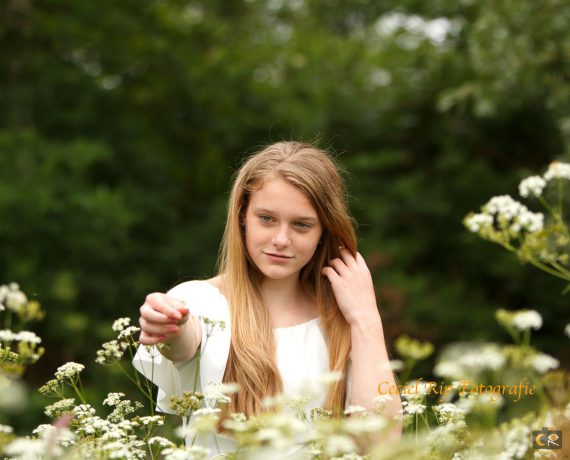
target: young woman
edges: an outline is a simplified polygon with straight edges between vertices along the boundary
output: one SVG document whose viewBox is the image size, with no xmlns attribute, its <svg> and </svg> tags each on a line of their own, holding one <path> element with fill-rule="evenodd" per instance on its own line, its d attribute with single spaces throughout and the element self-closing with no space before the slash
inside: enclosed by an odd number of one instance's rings
<svg viewBox="0 0 570 460">
<path fill-rule="evenodd" d="M 310 145 L 296 142 L 280 142 L 269 146 L 249 158 L 237 172 L 230 196 L 227 220 L 219 255 L 217 276 L 209 280 L 184 282 L 165 294 L 151 293 L 140 309 L 141 345 L 167 343 L 170 347 L 152 361 L 155 366 L 153 380 L 159 386 L 158 408 L 168 413 L 168 398 L 192 387 L 197 380 L 200 389 L 208 382 L 236 382 L 241 390 L 232 397 L 228 410 L 250 415 L 262 412 L 262 398 L 280 393 L 291 395 L 331 371 L 341 371 L 343 378 L 330 386 L 329 394 L 314 399 L 309 405 L 333 410 L 340 415 L 347 404 L 372 408 L 380 382 L 394 385 L 371 275 L 363 258 L 357 251 L 354 225 L 347 208 L 344 184 L 338 167 L 327 153 Z M 149 377 L 150 355 L 140 346 L 134 365 Z M 226 321 L 226 329 L 212 333 L 200 316 Z M 386 408 L 387 416 L 396 415 L 401 408 L 398 396 Z M 401 430 L 398 425 L 390 435 L 392 440 L 398 439 Z M 192 359 L 201 348 L 199 365 Z"/>
</svg>

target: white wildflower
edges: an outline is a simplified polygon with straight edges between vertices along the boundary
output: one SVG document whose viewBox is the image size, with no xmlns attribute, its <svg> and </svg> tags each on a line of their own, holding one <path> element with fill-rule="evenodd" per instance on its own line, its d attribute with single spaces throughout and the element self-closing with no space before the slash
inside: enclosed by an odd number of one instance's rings
<svg viewBox="0 0 570 460">
<path fill-rule="evenodd" d="M 27 304 L 28 300 L 25 294 L 21 291 L 15 290 L 16 291 L 11 291 L 6 294 L 4 301 L 5 306 L 9 309 L 17 313 L 21 312 L 21 311 L 25 306 Z"/>
<path fill-rule="evenodd" d="M 512 319 L 512 325 L 520 331 L 525 331 L 531 329 L 539 330 L 542 325 L 542 317 L 537 311 L 533 310 L 527 310 L 515 313 Z"/>
<path fill-rule="evenodd" d="M 437 415 L 438 422 L 441 424 L 447 424 L 451 423 L 455 424 L 459 422 L 464 420 L 466 411 L 452 403 L 444 403 L 437 405 L 433 406 L 432 408 Z"/>
<path fill-rule="evenodd" d="M 407 401 L 403 401 L 402 404 L 403 409 L 399 412 L 406 414 L 421 414 L 425 411 L 426 407 L 425 405 L 419 403 Z"/>
<path fill-rule="evenodd" d="M 76 406 L 73 408 L 73 412 L 76 417 L 80 419 L 93 417 L 95 415 L 96 411 L 91 405 L 87 404 L 83 404 Z"/>
<path fill-rule="evenodd" d="M 557 161 L 553 161 L 549 166 L 546 172 L 543 177 L 547 182 L 555 178 L 564 179 L 570 179 L 570 164 Z"/>
<path fill-rule="evenodd" d="M 113 392 L 108 394 L 106 398 L 103 402 L 103 405 L 115 406 L 119 404 L 121 402 L 121 398 L 125 397 L 125 394 L 120 392 Z"/>
<path fill-rule="evenodd" d="M 349 436 L 336 434 L 328 437 L 326 441 L 326 454 L 331 457 L 340 456 L 344 454 L 348 454 L 354 452 L 356 448 L 354 441 Z"/>
<path fill-rule="evenodd" d="M 389 361 L 390 367 L 391 370 L 395 372 L 403 370 L 405 366 L 403 361 L 398 359 L 394 359 Z"/>
<path fill-rule="evenodd" d="M 157 415 L 153 416 L 144 416 L 139 418 L 140 423 L 144 426 L 153 425 L 162 426 L 164 423 L 164 416 L 160 416 Z"/>
<path fill-rule="evenodd" d="M 155 444 L 165 448 L 168 447 L 172 447 L 173 443 L 164 437 L 156 436 L 149 439 L 148 442 L 149 445 L 155 445 Z"/>
<path fill-rule="evenodd" d="M 123 317 L 116 320 L 115 320 L 112 326 L 113 331 L 117 332 L 121 332 L 122 331 L 127 327 L 129 326 L 131 320 L 127 317 Z"/>
<path fill-rule="evenodd" d="M 207 459 L 209 455 L 208 449 L 200 446 L 189 446 L 180 448 L 174 447 L 163 449 L 160 453 L 164 456 L 164 460 L 198 460 Z"/>
<path fill-rule="evenodd" d="M 57 428 L 53 425 L 49 424 L 39 424 L 32 432 L 32 434 L 36 434 L 40 435 L 44 433 L 50 433 Z"/>
<path fill-rule="evenodd" d="M 393 396 L 392 396 L 388 394 L 380 394 L 373 399 L 373 403 L 377 405 L 382 406 L 393 400 Z"/>
<path fill-rule="evenodd" d="M 527 360 L 527 364 L 531 366 L 539 373 L 543 374 L 552 369 L 555 369 L 559 367 L 560 363 L 557 359 L 549 355 L 543 353 L 539 353 L 532 356 Z"/>
<path fill-rule="evenodd" d="M 0 341 L 8 342 L 16 340 L 16 334 L 10 330 L 8 329 L 4 329 L 6 330 L 0 330 Z"/>
<path fill-rule="evenodd" d="M 531 233 L 535 233 L 542 230 L 544 227 L 544 215 L 541 213 L 533 213 L 529 211 L 525 211 L 519 215 L 519 220 L 517 224 L 513 224 L 515 227 L 520 224 L 520 227 L 525 229 Z"/>
<path fill-rule="evenodd" d="M 546 185 L 546 181 L 540 176 L 531 176 L 521 181 L 519 185 L 519 194 L 525 198 L 531 195 L 536 197 L 540 197 Z"/>
<path fill-rule="evenodd" d="M 509 458 L 522 459 L 530 448 L 531 428 L 522 424 L 514 426 L 502 435 L 505 443 L 505 447 L 504 454 L 509 455 Z"/>
<path fill-rule="evenodd" d="M 39 460 L 45 458 L 45 444 L 43 440 L 26 438 L 17 438 L 5 447 L 3 453 L 9 455 L 12 459 Z M 52 452 L 53 455 L 56 452 Z"/>
<path fill-rule="evenodd" d="M 112 340 L 102 344 L 102 349 L 97 351 L 97 358 L 94 360 L 99 364 L 111 364 L 113 361 L 121 359 L 124 353 L 123 345 L 128 346 L 123 342 L 119 342 L 116 340 Z"/>
<path fill-rule="evenodd" d="M 518 202 L 508 195 L 502 195 L 500 196 L 492 197 L 482 208 L 483 211 L 491 215 L 496 215 L 499 221 L 504 220 L 510 222 L 510 230 L 516 232 L 525 229 L 529 232 L 533 233 L 542 230 L 544 225 L 544 215 L 540 213 L 534 213 L 528 210 L 526 206 Z"/>
<path fill-rule="evenodd" d="M 491 215 L 483 213 L 474 213 L 467 218 L 465 222 L 466 226 L 471 232 L 476 233 L 480 231 L 484 227 L 489 227 L 493 225 L 493 218 Z"/>
<path fill-rule="evenodd" d="M 352 434 L 357 435 L 365 433 L 376 433 L 382 430 L 387 426 L 387 422 L 384 418 L 377 416 L 366 416 L 368 417 L 347 418 L 343 424 L 345 432 Z"/>
<path fill-rule="evenodd" d="M 209 381 L 203 393 L 206 406 L 211 407 L 215 407 L 216 403 L 226 404 L 230 403 L 231 399 L 228 395 L 235 393 L 239 391 L 239 385 L 232 383 L 222 383 L 211 381 Z"/>
<path fill-rule="evenodd" d="M 44 410 L 45 415 L 49 417 L 58 417 L 62 414 L 68 412 L 72 412 L 75 404 L 75 398 L 68 398 L 56 402 L 56 403 L 47 406 Z"/>
<path fill-rule="evenodd" d="M 60 381 L 66 379 L 73 379 L 77 377 L 82 370 L 84 370 L 85 366 L 81 364 L 73 362 L 68 362 L 58 368 L 55 374 L 56 379 Z"/>
<path fill-rule="evenodd" d="M 566 336 L 570 338 L 570 323 L 566 325 L 564 331 L 566 335 Z"/>
<path fill-rule="evenodd" d="M 366 413 L 366 408 L 363 407 L 358 405 L 349 405 L 344 411 L 345 416 L 346 415 L 353 414 L 362 414 Z"/>
<path fill-rule="evenodd" d="M 14 339 L 21 342 L 26 342 L 32 344 L 37 344 L 41 343 L 41 338 L 34 333 L 35 332 L 27 331 L 21 331 L 16 334 L 15 333 Z"/>
<path fill-rule="evenodd" d="M 10 426 L 0 424 L 0 433 L 13 433 L 13 428 Z"/>
<path fill-rule="evenodd" d="M 540 449 L 538 450 L 534 450 L 533 453 L 533 458 L 535 459 L 550 458 L 554 459 L 558 458 L 558 456 L 555 452 L 554 450 L 544 449 Z"/>
<path fill-rule="evenodd" d="M 131 336 L 137 333 L 141 330 L 139 327 L 133 326 L 129 326 L 120 332 L 117 339 L 121 340 Z"/>
<path fill-rule="evenodd" d="M 441 361 L 435 365 L 433 371 L 434 375 L 446 377 L 451 378 L 461 378 L 464 374 L 464 369 L 457 363 L 453 361 Z"/>
</svg>

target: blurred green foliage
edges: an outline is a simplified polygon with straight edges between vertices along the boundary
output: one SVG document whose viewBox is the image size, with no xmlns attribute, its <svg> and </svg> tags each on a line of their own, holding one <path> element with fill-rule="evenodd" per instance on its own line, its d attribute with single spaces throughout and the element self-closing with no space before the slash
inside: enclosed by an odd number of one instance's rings
<svg viewBox="0 0 570 460">
<path fill-rule="evenodd" d="M 111 337 L 111 320 L 128 315 L 135 320 L 146 293 L 165 290 L 185 279 L 212 276 L 224 222 L 230 177 L 243 155 L 263 144 L 282 139 L 315 140 L 337 152 L 347 169 L 353 213 L 358 220 L 361 249 L 374 274 L 388 341 L 403 333 L 440 344 L 459 339 L 506 339 L 492 319 L 495 308 L 537 308 L 544 316 L 545 326 L 536 337 L 536 346 L 568 363 L 569 356 L 562 329 L 569 316 L 561 284 L 464 231 L 460 219 L 495 194 L 515 193 L 519 179 L 530 173 L 541 173 L 550 160 L 568 158 L 570 131 L 570 4 L 557 0 L 456 1 L 288 0 L 156 0 L 83 2 L 6 0 L 0 10 L 0 281 L 17 281 L 32 298 L 37 295 L 48 314 L 39 332 L 49 352 L 28 375 L 38 387 L 66 360 L 93 362 L 99 343 Z M 100 392 L 118 390 L 115 375 L 86 374 Z M 38 423 L 39 412 L 31 410 L 8 423 L 28 427 Z"/>
</svg>

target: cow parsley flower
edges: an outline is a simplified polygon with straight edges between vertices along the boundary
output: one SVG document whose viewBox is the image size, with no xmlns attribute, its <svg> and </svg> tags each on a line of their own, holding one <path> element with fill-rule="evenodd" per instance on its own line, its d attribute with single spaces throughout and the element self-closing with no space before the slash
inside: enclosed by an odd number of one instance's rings
<svg viewBox="0 0 570 460">
<path fill-rule="evenodd" d="M 566 335 L 566 336 L 570 338 L 570 323 L 566 325 L 564 331 Z"/>
<path fill-rule="evenodd" d="M 112 407 L 118 405 L 123 397 L 125 397 L 125 394 L 121 392 L 111 392 L 113 393 L 109 393 L 103 402 L 103 405 L 108 405 Z"/>
<path fill-rule="evenodd" d="M 432 408 L 437 415 L 437 419 L 440 424 L 447 424 L 451 423 L 455 424 L 459 422 L 464 421 L 466 411 L 452 403 L 444 403 L 433 406 Z"/>
<path fill-rule="evenodd" d="M 525 331 L 531 329 L 539 330 L 542 325 L 542 317 L 537 311 L 533 310 L 524 310 L 522 311 L 516 312 L 512 318 L 512 325 L 520 331 Z"/>
<path fill-rule="evenodd" d="M 174 446 L 173 445 L 173 443 L 164 437 L 156 436 L 151 438 L 147 441 L 150 446 L 155 445 L 160 445 L 158 446 L 165 448 Z"/>
<path fill-rule="evenodd" d="M 75 398 L 68 398 L 59 401 L 46 407 L 44 410 L 46 416 L 54 418 L 59 416 L 65 413 L 72 412 L 75 405 Z"/>
<path fill-rule="evenodd" d="M 73 379 L 79 376 L 80 372 L 84 370 L 85 366 L 81 364 L 73 362 L 68 362 L 58 368 L 55 374 L 56 379 L 60 381 L 67 379 Z"/>
<path fill-rule="evenodd" d="M 353 414 L 362 414 L 366 413 L 366 408 L 363 407 L 358 405 L 349 405 L 344 411 L 345 416 L 346 415 Z"/>
<path fill-rule="evenodd" d="M 421 414 L 425 411 L 426 407 L 426 405 L 414 402 L 407 401 L 403 401 L 402 404 L 403 409 L 399 412 L 406 414 Z"/>
<path fill-rule="evenodd" d="M 13 428 L 10 426 L 0 424 L 0 433 L 6 433 L 8 434 L 13 433 Z"/>
<path fill-rule="evenodd" d="M 17 313 L 20 313 L 27 303 L 28 299 L 24 293 L 18 290 L 11 290 L 6 294 L 3 304 L 9 309 Z"/>
<path fill-rule="evenodd" d="M 491 215 L 482 213 L 473 213 L 465 219 L 465 224 L 470 231 L 474 233 L 479 232 L 482 228 L 489 227 L 493 226 L 493 218 Z"/>
<path fill-rule="evenodd" d="M 531 195 L 536 197 L 540 197 L 547 183 L 541 176 L 531 176 L 521 181 L 519 185 L 519 194 L 525 198 Z"/>
<path fill-rule="evenodd" d="M 533 367 L 538 373 L 543 374 L 552 369 L 555 369 L 559 367 L 560 363 L 557 359 L 549 355 L 542 353 L 538 353 L 532 356 L 527 359 L 527 364 Z"/>
<path fill-rule="evenodd" d="M 10 330 L 8 329 L 4 329 L 6 330 L 0 330 L 0 341 L 6 342 L 10 342 L 16 340 L 16 334 Z"/>
<path fill-rule="evenodd" d="M 141 330 L 139 327 L 133 326 L 129 326 L 123 330 L 119 333 L 118 338 L 120 340 L 122 340 L 135 334 Z"/>
<path fill-rule="evenodd" d="M 16 334 L 15 333 L 14 340 L 16 340 L 22 342 L 26 342 L 32 344 L 37 344 L 41 343 L 41 338 L 38 336 L 33 332 L 29 331 L 21 331 Z"/>
<path fill-rule="evenodd" d="M 113 331 L 118 332 L 120 332 L 130 325 L 130 318 L 126 317 L 122 317 L 115 320 L 112 326 Z"/>
<path fill-rule="evenodd" d="M 102 349 L 97 351 L 97 358 L 94 360 L 99 364 L 106 365 L 111 364 L 116 361 L 121 359 L 124 353 L 124 350 L 129 346 L 124 342 L 120 342 L 116 340 L 112 340 L 102 344 Z"/>
<path fill-rule="evenodd" d="M 555 178 L 562 179 L 570 179 L 570 164 L 557 161 L 553 161 L 549 166 L 546 172 L 543 177 L 547 182 Z"/>
</svg>

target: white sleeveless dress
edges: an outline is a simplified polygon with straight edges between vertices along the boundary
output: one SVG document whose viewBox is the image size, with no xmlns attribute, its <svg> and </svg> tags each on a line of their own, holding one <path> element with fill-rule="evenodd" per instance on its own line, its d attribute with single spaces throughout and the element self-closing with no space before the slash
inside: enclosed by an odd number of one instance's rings
<svg viewBox="0 0 570 460">
<path fill-rule="evenodd" d="M 153 346 L 150 354 L 144 346 L 140 346 L 133 360 L 134 367 L 158 386 L 157 403 L 157 411 L 173 414 L 169 406 L 170 396 L 181 395 L 183 391 L 202 391 L 210 381 L 218 383 L 222 381 L 229 353 L 231 325 L 228 302 L 224 295 L 214 286 L 206 281 L 196 280 L 180 284 L 169 291 L 168 295 L 185 301 L 192 315 L 225 321 L 225 329 L 215 328 L 206 341 L 208 327 L 201 318 L 200 323 L 202 331 L 201 358 L 175 364 L 163 356 Z M 324 405 L 326 395 L 322 392 L 318 393 L 318 383 L 329 370 L 328 349 L 319 317 L 290 327 L 274 328 L 274 333 L 276 348 L 276 362 L 281 375 L 285 396 L 314 395 L 309 399 L 307 410 Z M 202 440 L 198 439 L 194 443 L 210 448 L 212 455 L 236 450 L 235 444 L 228 436 L 216 435 L 215 440 L 210 436 Z M 351 381 L 350 363 L 349 366 L 346 401 L 349 400 Z M 199 379 L 195 380 L 199 362 L 200 368 Z"/>
</svg>

